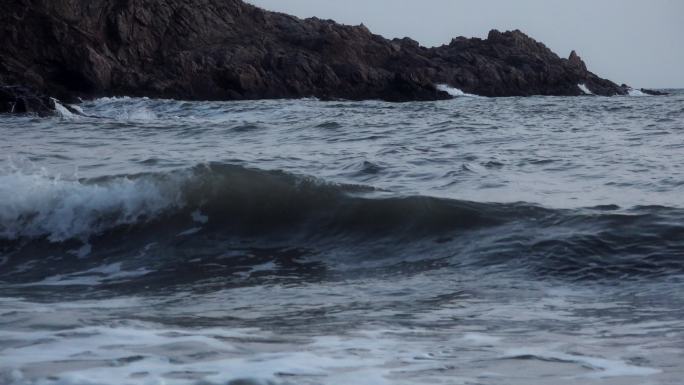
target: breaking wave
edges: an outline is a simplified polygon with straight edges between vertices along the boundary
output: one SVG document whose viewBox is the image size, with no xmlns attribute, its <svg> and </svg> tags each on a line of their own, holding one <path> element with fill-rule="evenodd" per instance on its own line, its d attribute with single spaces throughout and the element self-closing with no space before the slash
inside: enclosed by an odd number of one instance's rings
<svg viewBox="0 0 684 385">
<path fill-rule="evenodd" d="M 641 97 L 650 96 L 642 91 L 637 89 L 630 88 L 628 91 L 628 95 L 634 97 Z"/>
<path fill-rule="evenodd" d="M 578 88 L 586 95 L 594 95 L 594 94 L 586 85 L 586 84 L 581 83 L 583 84 L 578 84 Z"/>
<path fill-rule="evenodd" d="M 179 281 L 176 275 L 197 267 L 186 256 L 201 254 L 203 262 L 215 266 L 199 275 L 203 278 L 232 271 L 236 262 L 226 261 L 226 250 L 238 248 L 244 252 L 240 256 L 258 254 L 254 248 L 280 250 L 268 252 L 268 258 L 251 259 L 249 264 L 272 263 L 267 259 L 279 255 L 287 261 L 305 256 L 320 263 L 354 266 L 377 260 L 376 267 L 428 261 L 430 266 L 507 266 L 507 270 L 523 268 L 541 276 L 562 276 L 574 279 L 596 279 L 679 274 L 684 273 L 684 210 L 664 207 L 638 207 L 629 209 L 607 206 L 570 210 L 550 209 L 523 203 L 484 203 L 420 196 L 397 196 L 365 186 L 336 184 L 277 171 L 268 171 L 212 162 L 184 170 L 80 180 L 63 180 L 40 174 L 13 173 L 0 177 L 0 195 L 11 198 L 0 203 L 0 257 L 8 280 L 45 279 L 55 272 L 52 262 L 55 258 L 74 259 L 74 264 L 60 263 L 63 269 L 99 271 L 103 257 L 110 266 L 142 258 L 135 270 L 174 272 L 172 281 Z M 156 250 L 154 264 L 145 259 L 150 248 Z M 41 272 L 40 263 L 51 269 Z M 32 269 L 24 267 L 28 260 Z"/>
<path fill-rule="evenodd" d="M 86 240 L 123 226 L 139 226 L 161 220 L 190 218 L 209 216 L 211 224 L 231 224 L 236 232 L 245 230 L 264 231 L 282 226 L 289 228 L 298 224 L 315 223 L 317 230 L 324 223 L 330 228 L 344 228 L 351 231 L 363 231 L 371 228 L 381 231 L 404 228 L 423 233 L 455 228 L 468 228 L 497 223 L 505 216 L 524 209 L 513 206 L 483 204 L 424 197 L 367 197 L 384 194 L 368 186 L 331 184 L 314 178 L 298 176 L 279 171 L 266 171 L 216 163 L 165 173 L 152 173 L 77 180 L 65 180 L 42 173 L 30 174 L 16 172 L 0 176 L 0 194 L 9 198 L 0 202 L 0 237 L 8 241 L 26 238 L 43 238 L 55 243 L 75 239 Z"/>
<path fill-rule="evenodd" d="M 381 269 L 418 263 L 422 268 L 502 266 L 507 272 L 522 268 L 540 277 L 563 277 L 573 279 L 623 279 L 633 277 L 652 277 L 684 273 L 684 210 L 657 206 L 622 209 L 614 205 L 580 209 L 549 209 L 524 203 L 484 203 L 420 196 L 398 196 L 360 185 L 340 185 L 278 171 L 267 171 L 213 162 L 177 171 L 79 180 L 62 180 L 42 174 L 13 173 L 0 177 L 0 195 L 11 198 L 0 201 L 0 251 L 1 281 L 55 281 L 54 273 L 80 282 L 79 271 L 99 272 L 103 266 L 129 266 L 133 271 L 118 271 L 117 277 L 150 278 L 150 274 L 164 274 L 163 282 L 175 282 L 238 274 L 236 266 L 272 264 L 274 257 L 287 266 L 299 258 L 351 269 L 370 265 Z M 317 270 L 306 264 L 307 273 Z M 62 259 L 56 269 L 54 260 Z"/>
<path fill-rule="evenodd" d="M 440 84 L 436 86 L 438 90 L 446 92 L 453 97 L 477 97 L 477 95 L 469 94 L 457 88 L 444 84 Z"/>
<path fill-rule="evenodd" d="M 42 173 L 29 174 L 17 171 L 0 176 L 0 196 L 5 197 L 0 203 L 0 237 L 7 240 L 13 240 L 21 238 L 46 238 L 54 243 L 76 238 L 86 239 L 92 235 L 123 225 L 136 223 L 148 218 L 153 218 L 168 209 L 182 205 L 177 187 L 182 180 L 173 175 L 153 177 L 117 177 L 98 180 L 65 180 Z"/>
</svg>

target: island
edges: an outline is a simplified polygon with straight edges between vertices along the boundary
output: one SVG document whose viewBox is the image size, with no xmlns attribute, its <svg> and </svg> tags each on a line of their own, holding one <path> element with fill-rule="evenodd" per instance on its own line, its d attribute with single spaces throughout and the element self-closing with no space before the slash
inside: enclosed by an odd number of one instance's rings
<svg viewBox="0 0 684 385">
<path fill-rule="evenodd" d="M 625 95 L 629 90 L 589 71 L 580 56 L 573 51 L 568 58 L 561 58 L 544 45 L 518 30 L 506 32 L 490 31 L 486 39 L 457 37 L 444 46 L 428 48 L 409 38 L 388 39 L 373 33 L 363 25 L 350 26 L 316 18 L 302 19 L 281 13 L 271 12 L 238 0 L 3 0 L 3 11 L 0 15 L 0 34 L 4 37 L 0 55 L 0 112 L 39 112 L 54 109 L 55 99 L 73 104 L 82 99 L 109 96 L 132 96 L 194 100 L 240 100 L 314 97 L 324 100 L 358 100 L 375 99 L 396 102 L 450 99 L 454 90 L 488 97 L 546 95 L 569 96 L 592 95 Z"/>
</svg>

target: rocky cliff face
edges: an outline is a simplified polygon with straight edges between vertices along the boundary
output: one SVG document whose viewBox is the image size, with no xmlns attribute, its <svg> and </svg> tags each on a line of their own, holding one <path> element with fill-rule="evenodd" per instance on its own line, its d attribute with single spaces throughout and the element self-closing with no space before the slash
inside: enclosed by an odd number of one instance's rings
<svg viewBox="0 0 684 385">
<path fill-rule="evenodd" d="M 588 71 L 586 65 L 574 50 L 568 59 L 562 59 L 545 46 L 517 30 L 503 33 L 494 30 L 489 33 L 487 40 L 459 38 L 455 39 L 448 45 L 428 50 L 428 56 L 437 64 L 441 70 L 432 76 L 436 81 L 456 86 L 466 92 L 486 96 L 519 96 L 542 95 L 574 96 L 585 94 L 577 85 L 582 84 L 594 94 L 608 96 L 625 94 L 625 90 L 610 81 L 603 79 Z"/>
<path fill-rule="evenodd" d="M 121 95 L 217 100 L 305 97 L 356 99 L 380 99 L 394 101 L 448 99 L 448 94 L 436 89 L 435 84 L 444 83 L 471 93 L 488 96 L 541 95 L 581 95 L 579 84 L 585 84 L 594 94 L 609 95 L 624 93 L 624 89 L 591 73 L 575 53 L 568 59 L 561 59 L 542 44 L 517 31 L 502 33 L 493 30 L 485 40 L 458 38 L 443 47 L 425 48 L 410 39 L 390 40 L 373 34 L 363 26 L 346 26 L 315 18 L 303 20 L 280 13 L 269 12 L 237 0 L 0 0 L 3 11 L 0 15 L 0 36 L 4 37 L 0 57 L 0 85 L 21 87 L 5 87 L 5 94 L 0 93 L 0 111 L 9 111 L 13 102 L 11 91 L 21 89 L 25 98 L 27 90 L 69 101 L 82 97 Z"/>
</svg>

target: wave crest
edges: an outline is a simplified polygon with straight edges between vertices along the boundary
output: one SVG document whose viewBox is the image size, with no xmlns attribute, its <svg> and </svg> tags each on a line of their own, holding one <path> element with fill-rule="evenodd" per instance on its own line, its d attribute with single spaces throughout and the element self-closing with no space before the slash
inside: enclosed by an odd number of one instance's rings
<svg viewBox="0 0 684 385">
<path fill-rule="evenodd" d="M 54 242 L 64 241 L 73 238 L 87 238 L 92 235 L 117 226 L 136 223 L 149 218 L 155 217 L 170 209 L 182 206 L 182 202 L 175 188 L 178 182 L 168 178 L 131 178 L 123 176 L 102 180 L 65 180 L 42 173 L 28 174 L 17 171 L 0 176 L 0 217 L 0 237 L 11 240 L 21 238 L 34 238 L 45 237 Z"/>
<path fill-rule="evenodd" d="M 628 209 L 610 206 L 571 210 L 549 209 L 522 203 L 481 203 L 421 196 L 393 196 L 366 186 L 333 184 L 280 171 L 267 171 L 217 163 L 210 163 L 183 170 L 83 180 L 63 180 L 40 174 L 12 173 L 0 176 L 0 196 L 9 197 L 0 202 L 0 256 L 17 270 L 28 260 L 47 262 L 60 254 L 64 258 L 91 253 L 110 264 L 128 261 L 138 268 L 150 268 L 149 252 L 162 274 L 171 274 L 173 283 L 183 271 L 198 270 L 201 277 L 225 274 L 234 265 L 225 265 L 226 252 L 231 249 L 272 248 L 282 251 L 284 265 L 292 266 L 292 253 L 306 255 L 315 260 L 336 261 L 351 266 L 373 260 L 387 260 L 390 266 L 404 261 L 425 262 L 424 266 L 515 266 L 545 276 L 564 276 L 573 279 L 663 275 L 684 273 L 683 210 L 664 207 L 639 207 Z M 269 263 L 268 258 L 247 257 L 241 263 Z M 80 262 L 72 266 L 64 262 L 64 269 L 81 269 L 84 265 Z M 206 270 L 192 261 L 200 259 L 212 267 Z M 307 265 L 305 270 L 318 271 Z"/>
</svg>

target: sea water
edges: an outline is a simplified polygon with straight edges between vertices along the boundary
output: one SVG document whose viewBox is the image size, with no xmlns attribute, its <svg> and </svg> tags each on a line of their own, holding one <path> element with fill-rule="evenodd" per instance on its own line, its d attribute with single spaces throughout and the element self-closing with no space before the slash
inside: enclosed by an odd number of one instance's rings
<svg viewBox="0 0 684 385">
<path fill-rule="evenodd" d="M 684 91 L 673 91 L 668 97 L 555 97 L 499 98 L 459 97 L 447 102 L 402 103 L 301 100 L 209 102 L 114 98 L 85 101 L 77 114 L 65 108 L 55 117 L 0 116 L 0 350 L 0 385 L 242 384 L 486 384 L 499 385 L 598 384 L 682 384 L 684 366 Z"/>
</svg>

